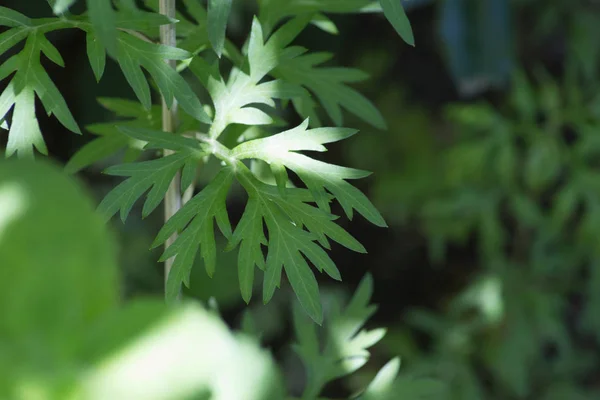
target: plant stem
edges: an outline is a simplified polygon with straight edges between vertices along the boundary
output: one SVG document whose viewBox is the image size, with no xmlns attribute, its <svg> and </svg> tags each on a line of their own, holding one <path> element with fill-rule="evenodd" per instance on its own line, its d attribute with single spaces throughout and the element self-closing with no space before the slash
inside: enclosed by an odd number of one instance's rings
<svg viewBox="0 0 600 400">
<path fill-rule="evenodd" d="M 165 208 L 164 212 L 165 222 L 169 220 L 182 206 L 182 198 L 180 186 L 180 174 L 177 173 L 170 185 L 165 197 Z M 169 109 L 163 97 L 162 102 L 162 131 L 174 133 L 176 128 L 177 118 L 177 103 L 174 98 L 171 109 Z M 160 38 L 161 44 L 174 47 L 176 46 L 176 28 L 174 24 L 160 26 Z M 173 19 L 176 17 L 176 0 L 160 0 L 159 7 L 159 12 Z M 164 271 L 165 277 L 165 286 L 173 264 L 173 258 L 165 261 Z M 174 234 L 165 242 L 165 250 L 173 243 L 177 236 Z M 173 68 L 176 68 L 176 63 L 173 59 L 166 62 Z M 164 150 L 164 157 L 173 153 L 168 150 Z M 181 292 L 179 292 L 178 299 L 181 295 Z"/>
</svg>

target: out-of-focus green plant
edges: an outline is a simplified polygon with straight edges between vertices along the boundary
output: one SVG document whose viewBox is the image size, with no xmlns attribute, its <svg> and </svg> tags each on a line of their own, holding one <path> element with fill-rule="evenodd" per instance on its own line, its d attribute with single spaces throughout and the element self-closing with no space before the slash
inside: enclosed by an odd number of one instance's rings
<svg viewBox="0 0 600 400">
<path fill-rule="evenodd" d="M 231 333 L 218 316 L 198 305 L 187 303 L 170 307 L 157 300 L 137 299 L 120 308 L 114 241 L 86 195 L 74 181 L 62 174 L 57 167 L 44 162 L 20 161 L 1 161 L 0 166 L 0 278 L 1 287 L 0 307 L 3 317 L 0 329 L 0 396 L 16 400 L 47 399 L 93 399 L 126 398 L 131 400 L 200 398 L 205 399 L 240 400 L 281 399 L 285 397 L 280 374 L 269 354 L 250 336 Z M 326 382 L 354 372 L 369 359 L 368 349 L 386 333 L 384 329 L 368 331 L 361 328 L 376 309 L 369 302 L 373 289 L 372 280 L 368 276 L 344 311 L 337 306 L 332 309 L 327 330 L 327 344 L 323 353 L 311 320 L 298 307 L 294 313 L 298 335 L 297 349 L 309 371 L 308 387 L 302 399 L 315 399 Z M 402 392 L 406 399 L 427 398 L 440 390 L 439 383 L 423 379 L 396 378 L 400 362 L 397 358 L 384 367 L 362 394 L 362 399 L 383 400 Z"/>
<path fill-rule="evenodd" d="M 475 237 L 481 269 L 477 278 L 447 306 L 442 316 L 421 309 L 411 313 L 409 321 L 433 339 L 435 345 L 430 359 L 419 363 L 418 370 L 436 372 L 451 384 L 452 399 L 554 399 L 558 391 L 566 398 L 595 398 L 599 393 L 585 384 L 599 367 L 598 343 L 584 338 L 598 338 L 599 281 L 600 191 L 597 159 L 600 149 L 597 132 L 600 127 L 597 97 L 582 87 L 579 74 L 569 70 L 560 83 L 546 73 L 539 71 L 532 80 L 522 72 L 515 74 L 508 104 L 499 110 L 484 102 L 452 106 L 446 109 L 458 135 L 437 159 L 437 191 L 427 193 L 414 208 L 423 231 L 430 240 L 433 259 L 442 260 L 447 243 L 465 243 Z M 584 296 L 575 304 L 572 296 L 582 292 Z"/>
<path fill-rule="evenodd" d="M 267 304 L 281 285 L 283 271 L 299 303 L 296 313 L 300 353 L 310 372 L 304 400 L 316 399 L 325 383 L 356 371 L 369 358 L 368 348 L 382 338 L 384 330 L 369 332 L 361 328 L 374 309 L 368 304 L 373 286 L 368 278 L 347 308 L 332 311 L 325 352 L 321 353 L 313 323 L 323 324 L 323 311 L 318 284 L 309 262 L 319 271 L 341 281 L 340 272 L 328 254 L 330 239 L 358 253 L 367 250 L 336 222 L 330 204 L 336 198 L 349 220 L 355 211 L 377 226 L 387 226 L 382 216 L 363 193 L 347 181 L 367 177 L 367 172 L 325 163 L 300 152 L 327 152 L 325 145 L 353 136 L 356 131 L 342 127 L 344 110 L 381 129 L 387 125 L 376 107 L 349 84 L 367 79 L 360 70 L 321 66 L 332 54 L 312 53 L 292 43 L 310 23 L 330 33 L 338 29 L 324 14 L 380 10 L 405 41 L 415 44 L 411 27 L 400 1 L 385 0 L 317 1 L 261 0 L 244 44 L 238 47 L 229 41 L 226 34 L 232 0 L 209 0 L 207 6 L 196 0 L 86 0 L 86 13 L 74 14 L 76 0 L 48 0 L 53 17 L 31 18 L 10 8 L 0 6 L 0 56 L 24 42 L 0 67 L 0 79 L 9 83 L 0 96 L 0 126 L 8 132 L 6 157 L 33 158 L 34 150 L 48 154 L 36 112 L 36 100 L 69 131 L 82 134 L 64 98 L 48 74 L 42 56 L 64 68 L 64 59 L 46 35 L 58 30 L 73 29 L 85 32 L 87 58 L 97 82 L 103 78 L 108 57 L 116 62 L 139 102 L 103 97 L 99 102 L 122 120 L 87 127 L 97 138 L 82 148 L 65 167 L 71 174 L 124 150 L 126 164 L 111 166 L 106 173 L 127 178 L 106 196 L 97 210 L 108 220 L 118 211 L 124 221 L 137 201 L 146 193 L 142 216 L 147 216 L 165 202 L 165 221 L 152 246 L 165 245 L 165 296 L 171 307 L 155 300 L 135 300 L 120 308 L 114 248 L 104 225 L 74 182 L 47 165 L 10 161 L 0 165 L 0 272 L 2 324 L 0 330 L 0 397 L 21 400 L 70 399 L 149 399 L 280 400 L 286 396 L 279 373 L 269 354 L 261 350 L 254 339 L 231 333 L 215 311 L 181 301 L 181 283 L 189 285 L 191 270 L 199 251 L 208 276 L 214 275 L 217 255 L 216 223 L 231 250 L 238 249 L 237 272 L 241 297 L 248 303 L 253 293 L 255 267 L 263 273 L 263 302 Z M 396 377 L 400 362 L 394 358 L 361 393 L 363 399 L 424 398 L 440 388 L 434 381 Z M 248 194 L 241 221 L 232 229 L 225 200 L 235 182 Z M 198 168 L 215 158 L 215 173 L 202 190 L 195 194 Z M 279 129 L 287 124 L 279 115 L 288 107 L 305 121 L 295 127 Z M 201 84 L 211 105 L 201 103 L 201 96 L 183 74 L 189 72 Z M 307 187 L 298 189 L 287 177 L 292 171 Z M 321 108 L 336 127 L 322 128 Z M 256 164 L 269 165 L 268 179 L 259 173 Z M 141 160 L 146 149 L 159 158 Z M 162 106 L 153 106 L 153 96 L 162 99 Z"/>
<path fill-rule="evenodd" d="M 543 1 L 513 1 L 513 16 L 527 17 L 525 32 L 515 30 L 516 56 L 520 57 L 526 71 L 515 71 L 509 92 L 489 94 L 490 101 L 474 101 L 444 106 L 444 118 L 438 118 L 426 107 L 412 103 L 392 88 L 382 92 L 379 101 L 394 109 L 396 119 L 388 121 L 398 132 L 384 144 L 371 137 L 358 138 L 350 147 L 363 168 L 389 169 L 387 174 L 379 174 L 373 190 L 374 201 L 393 223 L 425 236 L 433 263 L 444 264 L 450 247 L 466 252 L 476 249 L 472 275 L 463 276 L 463 289 L 440 300 L 439 310 L 419 309 L 408 313 L 406 320 L 413 329 L 393 327 L 388 344 L 407 356 L 412 371 L 434 373 L 449 384 L 449 399 L 594 399 L 600 397 L 597 382 L 600 365 L 599 349 L 600 273 L 598 242 L 600 235 L 600 173 L 598 161 L 600 138 L 598 47 L 595 41 L 600 22 L 595 2 Z M 553 53 L 549 72 L 540 67 L 532 48 Z M 366 147 L 373 157 L 360 157 Z"/>
<path fill-rule="evenodd" d="M 198 305 L 184 304 L 171 308 L 156 300 L 136 300 L 123 307 L 118 306 L 120 296 L 114 242 L 101 219 L 94 211 L 92 201 L 71 178 L 66 178 L 57 167 L 44 162 L 18 161 L 1 161 L 0 166 L 0 307 L 2 318 L 0 325 L 0 397 L 14 400 L 49 399 L 181 399 L 202 394 L 207 399 L 271 399 L 284 397 L 278 372 L 269 354 L 259 348 L 251 338 L 233 335 L 218 318 Z"/>
</svg>

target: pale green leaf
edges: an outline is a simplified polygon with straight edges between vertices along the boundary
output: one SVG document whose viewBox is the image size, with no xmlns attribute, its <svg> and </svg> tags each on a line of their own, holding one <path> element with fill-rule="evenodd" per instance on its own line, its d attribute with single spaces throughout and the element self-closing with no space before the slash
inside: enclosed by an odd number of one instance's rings
<svg viewBox="0 0 600 400">
<path fill-rule="evenodd" d="M 86 357 L 88 368 L 75 388 L 74 397 L 95 400 L 117 399 L 138 400 L 210 399 L 263 400 L 285 398 L 280 375 L 272 358 L 267 351 L 260 349 L 254 340 L 241 335 L 234 335 L 214 313 L 195 304 L 186 304 L 169 308 L 159 301 L 137 300 L 108 316 L 92 331 L 86 344 L 95 357 Z M 155 362 L 158 353 L 167 355 L 159 362 Z M 99 353 L 98 348 L 107 350 Z"/>
<path fill-rule="evenodd" d="M 47 156 L 47 149 L 44 142 L 35 113 L 35 102 L 34 91 L 28 88 L 22 90 L 18 95 L 14 95 L 12 82 L 5 90 L 2 96 L 13 96 L 14 106 L 14 110 L 9 132 L 9 136 L 6 151 L 6 156 L 9 157 L 15 153 L 20 158 L 33 158 L 33 147 L 43 154 Z"/>
<path fill-rule="evenodd" d="M 311 20 L 306 17 L 298 17 L 289 21 L 280 28 L 265 42 L 262 28 L 260 22 L 255 18 L 253 22 L 248 48 L 248 57 L 252 80 L 256 82 L 260 81 L 264 76 L 280 64 L 286 59 L 290 58 L 289 49 L 285 49 L 298 35 L 306 26 Z"/>
<path fill-rule="evenodd" d="M 392 387 L 400 369 L 400 359 L 396 357 L 384 365 L 379 371 L 373 380 L 368 386 L 361 398 L 364 400 L 378 400 L 391 393 Z"/>
<path fill-rule="evenodd" d="M 9 137 L 7 148 L 7 156 L 17 153 L 19 157 L 26 156 L 33 156 L 33 146 L 43 154 L 47 152 L 35 114 L 35 94 L 40 99 L 48 115 L 53 115 L 68 129 L 77 134 L 82 134 L 64 99 L 40 63 L 40 55 L 43 53 L 59 65 L 64 64 L 62 58 L 54 46 L 38 31 L 28 36 L 24 49 L 19 53 L 8 60 L 0 67 L 0 80 L 16 71 L 15 75 L 0 97 L 0 120 L 4 120 L 9 111 L 14 105 L 14 110 L 10 124 Z M 2 35 L 12 32 L 24 28 L 15 28 Z"/>
<path fill-rule="evenodd" d="M 299 355 L 307 370 L 308 381 L 302 398 L 317 398 L 325 385 L 332 380 L 351 374 L 365 364 L 370 355 L 368 349 L 379 341 L 385 333 L 384 329 L 366 330 L 362 327 L 375 310 L 375 306 L 369 306 L 372 289 L 372 278 L 368 274 L 361 282 L 351 301 L 344 309 L 340 308 L 337 302 L 333 303 L 328 319 L 329 323 L 323 328 L 324 334 L 318 335 L 314 327 L 306 318 L 294 308 L 294 325 L 296 336 L 295 352 Z M 324 343 L 320 343 L 319 337 L 323 338 Z"/>
<path fill-rule="evenodd" d="M 270 137 L 248 141 L 237 146 L 232 152 L 237 159 L 255 158 L 260 159 L 270 164 L 274 163 L 282 165 L 293 171 L 301 178 L 313 195 L 320 208 L 327 212 L 330 210 L 325 189 L 333 194 L 340 203 L 347 215 L 351 220 L 354 209 L 377 226 L 386 226 L 385 222 L 379 213 L 364 194 L 345 181 L 349 179 L 356 179 L 368 176 L 368 172 L 333 165 L 312 159 L 296 152 L 301 150 L 310 151 L 325 151 L 323 144 L 338 141 L 353 135 L 357 131 L 341 128 L 320 128 L 309 130 L 307 119 L 303 124 L 295 128 Z"/>
<path fill-rule="evenodd" d="M 211 66 L 198 56 L 190 65 L 191 70 L 209 91 L 215 107 L 215 117 L 209 133 L 211 137 L 216 138 L 222 133 L 229 124 L 236 123 L 250 125 L 272 124 L 272 118 L 264 112 L 251 106 L 256 105 L 274 106 L 273 98 L 288 99 L 303 94 L 302 89 L 278 80 L 258 83 L 261 77 L 246 74 L 238 70 L 231 74 L 229 80 L 226 84 L 219 75 L 216 66 Z"/>
<path fill-rule="evenodd" d="M 55 15 L 59 15 L 64 13 L 70 8 L 72 4 L 74 4 L 76 0 L 56 0 L 56 1 L 53 6 L 53 11 Z"/>
<path fill-rule="evenodd" d="M 311 24 L 317 27 L 325 32 L 335 35 L 339 34 L 337 27 L 333 21 L 332 21 L 326 16 L 322 14 L 318 14 L 311 20 Z"/>
</svg>

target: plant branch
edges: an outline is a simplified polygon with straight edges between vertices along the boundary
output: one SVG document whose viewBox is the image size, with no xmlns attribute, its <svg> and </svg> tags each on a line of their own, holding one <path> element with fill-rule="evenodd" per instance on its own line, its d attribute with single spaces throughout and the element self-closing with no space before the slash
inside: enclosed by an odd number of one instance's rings
<svg viewBox="0 0 600 400">
<path fill-rule="evenodd" d="M 180 174 L 177 173 L 170 185 L 165 197 L 165 208 L 164 212 L 165 222 L 169 220 L 182 206 L 182 198 L 180 186 Z M 174 133 L 176 128 L 177 118 L 177 103 L 174 98 L 171 109 L 169 109 L 163 97 L 162 102 L 162 131 Z M 160 38 L 161 44 L 174 47 L 176 46 L 176 29 L 174 24 L 160 26 Z M 176 9 L 176 0 L 160 0 L 159 7 L 159 12 L 170 18 L 175 19 Z M 165 287 L 174 260 L 172 258 L 165 261 L 165 266 L 164 270 L 165 276 Z M 165 242 L 165 250 L 173 243 L 176 238 L 176 233 Z M 172 60 L 166 61 L 172 68 L 176 68 L 176 62 Z M 165 150 L 163 156 L 167 156 L 173 152 Z"/>
</svg>

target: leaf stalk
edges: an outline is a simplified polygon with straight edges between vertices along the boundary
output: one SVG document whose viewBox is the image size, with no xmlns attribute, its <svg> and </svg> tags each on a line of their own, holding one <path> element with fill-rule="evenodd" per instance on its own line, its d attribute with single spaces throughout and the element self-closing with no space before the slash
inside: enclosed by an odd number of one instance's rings
<svg viewBox="0 0 600 400">
<path fill-rule="evenodd" d="M 164 206 L 164 214 L 165 222 L 169 220 L 182 206 L 182 197 L 180 185 L 180 173 L 177 173 L 171 183 L 165 197 Z M 166 132 L 175 133 L 177 121 L 177 102 L 174 98 L 170 110 L 163 96 L 162 103 L 162 129 Z M 176 47 L 176 29 L 175 24 L 168 24 L 160 27 L 160 38 L 161 44 L 172 47 Z M 160 0 L 159 5 L 159 12 L 173 20 L 175 19 L 176 13 L 176 0 Z M 165 260 L 164 272 L 165 290 L 167 280 L 173 264 L 174 258 Z M 173 234 L 165 243 L 165 251 L 175 240 L 177 235 Z M 176 61 L 167 59 L 167 64 L 176 69 Z M 168 156 L 174 152 L 165 149 L 164 156 Z M 181 289 L 178 295 L 179 300 L 181 297 Z"/>
</svg>

